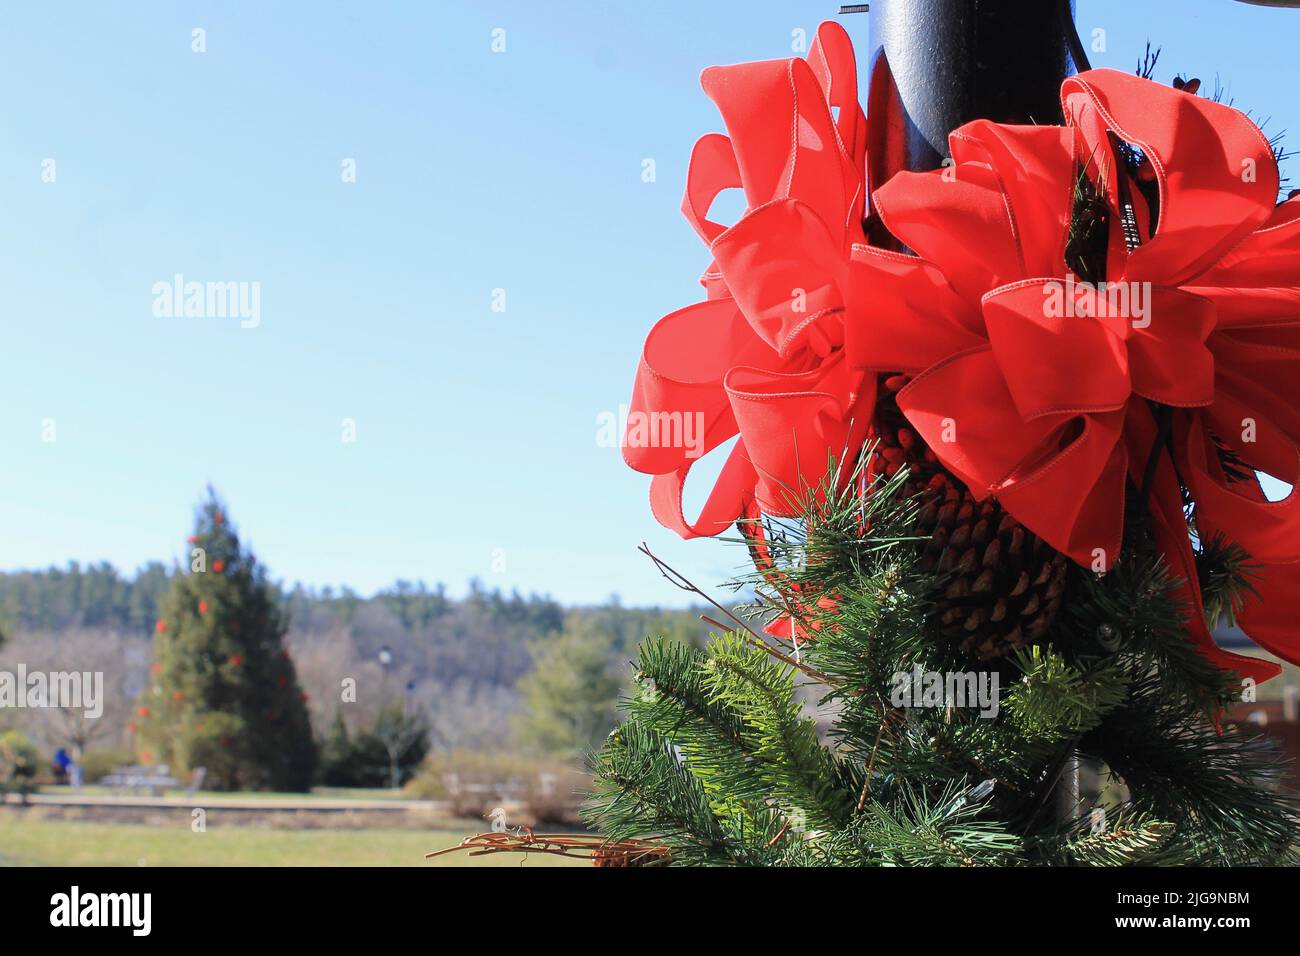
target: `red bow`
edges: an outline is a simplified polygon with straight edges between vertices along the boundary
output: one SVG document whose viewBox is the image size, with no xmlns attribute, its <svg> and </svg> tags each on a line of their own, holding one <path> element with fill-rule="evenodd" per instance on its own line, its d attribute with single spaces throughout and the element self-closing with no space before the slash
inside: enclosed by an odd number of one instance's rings
<svg viewBox="0 0 1300 956">
<path fill-rule="evenodd" d="M 1300 213 L 1294 200 L 1274 211 L 1279 179 L 1271 147 L 1255 125 L 1236 110 L 1126 74 L 1098 69 L 1067 80 L 1062 91 L 1067 127 L 1015 127 L 975 121 L 951 134 L 953 168 L 926 174 L 899 173 L 872 196 L 882 221 L 916 256 L 902 256 L 859 245 L 853 253 L 853 296 L 872 305 L 871 320 L 851 325 L 848 346 L 855 368 L 915 372 L 898 405 L 942 461 L 978 495 L 995 496 L 1016 519 L 1079 562 L 1105 571 L 1119 554 L 1127 476 L 1142 484 L 1156 431 L 1146 398 L 1174 408 L 1178 471 L 1193 493 L 1200 536 L 1222 531 L 1265 565 L 1258 592 L 1240 616 L 1244 629 L 1279 656 L 1300 660 L 1300 636 L 1282 616 L 1281 592 L 1300 581 L 1300 494 L 1268 504 L 1253 477 L 1233 485 L 1224 473 L 1213 443 L 1225 444 L 1248 467 L 1294 480 L 1300 470 L 1300 365 Z M 1112 215 L 1105 289 L 1076 285 L 1063 262 L 1080 163 L 1099 170 Z M 1153 495 L 1157 541 L 1196 609 L 1201 606 L 1174 462 L 1165 454 L 1154 468 Z M 1149 162 L 1160 200 L 1152 210 L 1132 191 L 1138 246 L 1129 252 L 1118 199 L 1130 188 L 1117 153 L 1118 142 L 1132 143 Z M 1219 650 L 1198 613 L 1189 623 L 1193 639 L 1219 664 L 1260 680 L 1277 673 L 1276 666 Z"/>
<path fill-rule="evenodd" d="M 756 503 L 767 513 L 794 514 L 796 497 L 818 487 L 827 470 L 828 456 L 856 456 L 867 431 L 875 381 L 844 361 L 845 303 L 851 246 L 863 240 L 865 119 L 857 102 L 856 70 L 851 43 L 841 27 L 827 23 L 820 28 L 807 58 L 706 69 L 701 84 L 723 114 L 729 135 L 708 134 L 696 142 L 682 210 L 713 253 L 714 263 L 702 279 L 708 300 L 665 316 L 648 335 L 636 377 L 623 455 L 631 467 L 653 475 L 650 504 L 658 521 L 685 537 L 718 534 Z M 696 458 L 740 435 L 698 520 L 688 523 L 682 512 L 682 486 Z M 705 217 L 721 190 L 742 187 L 749 208 L 730 229 Z M 676 442 L 684 421 L 698 423 L 703 443 Z"/>
</svg>

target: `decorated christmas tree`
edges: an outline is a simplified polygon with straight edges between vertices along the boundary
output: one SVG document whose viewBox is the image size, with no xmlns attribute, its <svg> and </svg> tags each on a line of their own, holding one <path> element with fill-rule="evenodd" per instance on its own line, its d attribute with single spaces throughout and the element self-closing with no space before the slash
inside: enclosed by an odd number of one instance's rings
<svg viewBox="0 0 1300 956">
<path fill-rule="evenodd" d="M 203 766 L 207 785 L 219 789 L 266 789 L 301 792 L 311 786 L 317 757 L 306 702 L 284 639 L 288 623 L 264 569 L 242 545 L 223 505 L 211 489 L 199 509 L 194 532 L 188 539 L 189 571 L 175 575 L 155 626 L 153 683 L 137 709 L 142 752 L 184 774 Z"/>
<path fill-rule="evenodd" d="M 843 29 L 824 24 L 807 57 L 708 69 L 702 82 L 728 126 L 696 144 L 682 209 L 710 248 L 706 301 L 666 316 L 649 335 L 634 389 L 631 421 L 697 421 L 710 450 L 739 436 L 698 519 L 684 518 L 681 494 L 698 449 L 628 436 L 627 462 L 650 475 L 654 516 L 684 537 L 733 533 L 754 567 L 738 581 L 750 603 L 715 602 L 717 635 L 704 650 L 649 641 L 640 648 L 626 719 L 595 756 L 596 787 L 588 818 L 623 862 L 664 864 L 967 865 L 1245 864 L 1295 862 L 1300 812 L 1275 752 L 1228 713 L 1280 670 L 1271 659 L 1221 650 L 1211 631 L 1233 621 L 1275 656 L 1299 662 L 1300 492 L 1269 499 L 1262 474 L 1294 486 L 1300 445 L 1300 200 L 1282 201 L 1276 149 L 1245 114 L 1198 93 L 1198 84 L 1089 68 L 1075 37 L 1055 116 L 960 103 L 961 124 L 899 113 L 905 84 L 880 53 L 873 65 L 870 119 L 857 104 L 855 54 Z M 715 195 L 739 185 L 749 208 L 730 228 L 707 218 Z M 929 158 L 914 143 L 934 120 L 943 128 Z M 660 572 L 698 598 L 708 593 L 654 558 Z"/>
</svg>

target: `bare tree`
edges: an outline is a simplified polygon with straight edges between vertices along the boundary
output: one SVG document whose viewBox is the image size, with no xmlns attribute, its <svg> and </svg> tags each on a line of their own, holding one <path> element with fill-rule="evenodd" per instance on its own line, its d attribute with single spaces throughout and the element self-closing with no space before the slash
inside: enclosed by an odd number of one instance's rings
<svg viewBox="0 0 1300 956">
<path fill-rule="evenodd" d="M 21 662 L 29 672 L 76 672 L 102 676 L 102 691 L 97 716 L 87 716 L 83 707 L 47 707 L 19 710 L 19 721 L 34 740 L 48 750 L 69 746 L 79 759 L 94 744 L 120 745 L 130 713 L 132 689 L 137 693 L 144 688 L 148 674 L 149 648 L 147 641 L 111 630 L 74 629 L 55 633 L 19 633 L 0 650 L 0 667 L 12 672 Z"/>
</svg>

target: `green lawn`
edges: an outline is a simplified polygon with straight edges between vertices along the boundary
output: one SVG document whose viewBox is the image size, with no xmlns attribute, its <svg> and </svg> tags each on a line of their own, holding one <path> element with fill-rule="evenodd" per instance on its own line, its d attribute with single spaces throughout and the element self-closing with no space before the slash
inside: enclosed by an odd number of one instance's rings
<svg viewBox="0 0 1300 956">
<path fill-rule="evenodd" d="M 186 824 L 171 828 L 129 824 L 109 824 L 43 820 L 0 814 L 0 866 L 142 866 L 520 866 L 591 865 L 587 862 L 540 855 L 502 854 L 472 858 L 462 852 L 430 860 L 423 859 L 424 853 L 458 843 L 471 831 L 353 830 L 290 830 L 213 828 L 204 833 L 192 833 Z"/>
</svg>

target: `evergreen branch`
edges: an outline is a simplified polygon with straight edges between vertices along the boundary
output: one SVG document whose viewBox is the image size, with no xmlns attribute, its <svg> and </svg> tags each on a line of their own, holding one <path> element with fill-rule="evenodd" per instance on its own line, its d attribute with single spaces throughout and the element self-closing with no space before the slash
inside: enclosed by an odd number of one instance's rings
<svg viewBox="0 0 1300 956">
<path fill-rule="evenodd" d="M 921 789 L 908 784 L 899 785 L 889 801 L 871 800 L 862 814 L 831 840 L 822 841 L 824 850 L 842 865 L 936 866 L 1008 865 L 1018 861 L 1021 853 L 1021 840 L 996 822 L 977 819 L 985 807 L 979 802 L 968 799 L 963 786 L 953 783 L 930 797 Z"/>
<path fill-rule="evenodd" d="M 1165 699 L 1181 701 L 1189 712 L 1209 713 L 1219 708 L 1232 693 L 1234 678 L 1208 659 L 1187 637 L 1187 616 L 1193 612 L 1174 591 L 1179 582 L 1171 575 L 1147 537 L 1141 537 L 1115 567 L 1104 576 L 1084 576 L 1058 629 L 1058 642 L 1077 656 L 1093 658 L 1113 655 L 1132 685 L 1152 674 L 1159 674 Z M 1131 525 L 1141 528 L 1146 522 L 1130 517 Z"/>
<path fill-rule="evenodd" d="M 802 813 L 808 825 L 830 828 L 843 826 L 852 810 L 857 787 L 850 770 L 821 745 L 813 720 L 803 717 L 796 695 L 792 669 L 772 660 L 736 637 L 716 637 L 710 644 L 705 670 L 715 701 L 722 701 L 744 716 L 746 738 L 753 744 L 756 771 L 769 783 L 775 799 L 786 809 Z"/>
<path fill-rule="evenodd" d="M 1213 629 L 1221 620 L 1235 626 L 1237 614 L 1249 597 L 1259 597 L 1252 580 L 1257 576 L 1257 568 L 1246 551 L 1217 532 L 1210 539 L 1203 541 L 1195 557 L 1207 625 Z"/>
<path fill-rule="evenodd" d="M 752 822 L 752 808 L 762 803 L 770 787 L 756 769 L 757 754 L 746 734 L 745 722 L 737 711 L 715 698 L 705 672 L 706 655 L 699 649 L 650 641 L 641 648 L 638 671 L 635 678 L 639 691 L 627 706 L 639 724 L 658 733 L 680 752 L 690 771 L 709 796 L 711 811 L 722 817 L 749 816 Z"/>
<path fill-rule="evenodd" d="M 664 575 L 722 612 L 706 619 L 722 631 L 703 652 L 648 644 L 642 654 L 629 726 L 643 736 L 633 762 L 625 739 L 612 738 L 596 788 L 603 798 L 590 819 L 609 821 L 613 838 L 653 836 L 670 846 L 674 863 L 825 865 L 1001 865 L 1031 863 L 1092 866 L 1269 862 L 1290 860 L 1300 814 L 1293 796 L 1278 792 L 1279 765 L 1265 746 L 1233 729 L 1220 735 L 1210 720 L 1230 698 L 1235 678 L 1213 665 L 1187 637 L 1189 609 L 1155 545 L 1138 486 L 1131 487 L 1122 559 L 1104 577 L 1074 571 L 1048 641 L 997 661 L 976 663 L 936 626 L 933 607 L 946 576 L 923 569 L 916 536 L 917 500 L 906 496 L 907 470 L 864 484 L 862 471 L 831 458 L 824 482 L 794 498 L 793 518 L 765 517 L 737 522 L 757 569 L 740 580 L 758 595 L 750 607 L 729 611 L 646 551 Z M 1085 821 L 1060 822 L 1045 812 L 1066 762 L 1074 755 L 1102 761 L 1128 787 L 1132 799 L 1097 833 Z M 970 677 L 974 669 L 999 677 L 998 714 L 941 700 L 897 701 L 898 678 L 916 671 Z M 1201 545 L 1199 572 L 1210 606 L 1233 606 L 1248 585 L 1245 554 L 1216 540 Z M 821 705 L 834 715 L 827 744 L 803 711 L 795 683 L 801 673 L 821 685 Z M 801 657 L 769 644 L 749 622 L 788 615 Z"/>
<path fill-rule="evenodd" d="M 585 821 L 615 842 L 651 835 L 669 847 L 673 863 L 706 865 L 731 862 L 735 857 L 726 830 L 712 812 L 704 789 L 676 758 L 664 737 L 630 719 L 612 733 L 592 765 L 595 778 L 592 796 L 582 812 Z"/>
<path fill-rule="evenodd" d="M 1078 736 L 1099 725 L 1105 714 L 1115 709 L 1125 700 L 1128 690 L 1128 678 L 1112 663 L 1100 663 L 1086 670 L 1069 663 L 1050 646 L 1035 646 L 1015 652 L 1013 659 L 1023 675 L 1013 686 L 1002 704 L 1021 738 L 1028 742 L 1062 741 Z"/>
<path fill-rule="evenodd" d="M 1296 850 L 1293 844 L 1300 827 L 1300 805 L 1295 794 L 1280 789 L 1286 764 L 1266 738 L 1248 735 L 1234 726 L 1219 731 L 1212 723 L 1162 699 L 1155 680 L 1130 703 L 1107 718 L 1085 743 L 1088 752 L 1099 755 L 1129 786 L 1134 808 L 1178 825 L 1175 838 L 1198 846 L 1202 863 L 1237 865 L 1295 860 Z"/>
<path fill-rule="evenodd" d="M 1166 849 L 1176 829 L 1175 825 L 1128 807 L 1106 815 L 1104 826 L 1095 829 L 1090 816 L 1083 816 L 1064 831 L 1055 835 L 1055 844 L 1040 842 L 1034 848 L 1043 852 L 1045 860 L 1060 865 L 1107 867 L 1162 864 L 1170 862 Z"/>
</svg>

